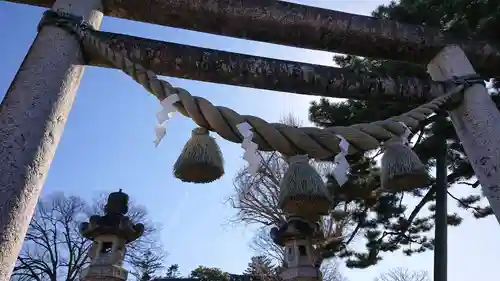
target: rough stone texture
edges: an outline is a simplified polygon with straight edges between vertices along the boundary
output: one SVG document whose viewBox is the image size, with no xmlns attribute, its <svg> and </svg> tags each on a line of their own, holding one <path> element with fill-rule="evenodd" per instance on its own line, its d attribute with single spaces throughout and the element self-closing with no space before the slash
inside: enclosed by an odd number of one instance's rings
<svg viewBox="0 0 500 281">
<path fill-rule="evenodd" d="M 19 252 L 42 187 L 59 141 L 84 69 L 79 44 L 73 37 L 59 28 L 46 26 L 38 35 L 25 58 L 0 106 L 0 269 L 0 280 L 8 280 Z M 58 0 L 54 8 L 85 16 L 95 27 L 99 27 L 103 16 L 101 12 L 100 0 Z"/>
<path fill-rule="evenodd" d="M 420 80 L 415 78 L 401 77 L 380 77 L 374 74 L 366 73 L 355 73 L 345 69 L 239 54 L 141 38 L 125 35 L 103 32 L 98 32 L 97 36 L 114 48 L 121 50 L 125 50 L 135 58 L 145 67 L 161 75 L 218 83 L 309 95 L 342 98 L 411 101 L 417 103 L 424 103 L 432 99 L 435 91 L 441 92 L 441 87 L 430 80 Z M 90 65 L 113 67 L 105 58 L 89 53 Z"/>
<path fill-rule="evenodd" d="M 500 124 L 500 113 L 488 94 L 486 88 L 481 85 L 474 85 L 466 90 L 463 104 L 455 110 L 449 113 L 455 128 L 469 160 L 482 187 L 483 193 L 488 200 L 493 210 L 498 221 L 500 222 Z M 443 49 L 431 62 L 428 66 L 429 73 L 434 80 L 450 79 L 453 76 L 460 76 L 474 74 L 476 73 L 462 50 L 457 46 L 450 46 Z"/>
<path fill-rule="evenodd" d="M 113 265 L 90 265 L 89 267 L 84 269 L 82 272 L 81 281 L 122 281 L 127 280 L 128 274 L 127 270 L 119 266 Z"/>
<path fill-rule="evenodd" d="M 500 77 L 500 51 L 498 47 L 484 42 L 476 42 L 470 38 L 461 38 L 442 32 L 434 28 L 405 24 L 387 20 L 379 20 L 374 18 L 279 1 L 259 0 L 104 0 L 105 14 L 111 16 L 156 24 L 176 27 L 253 40 L 344 53 L 369 57 L 408 61 L 425 65 L 445 46 L 453 43 L 460 45 L 478 72 L 489 77 Z M 44 6 L 47 7 L 54 0 L 8 0 L 13 2 Z"/>
</svg>

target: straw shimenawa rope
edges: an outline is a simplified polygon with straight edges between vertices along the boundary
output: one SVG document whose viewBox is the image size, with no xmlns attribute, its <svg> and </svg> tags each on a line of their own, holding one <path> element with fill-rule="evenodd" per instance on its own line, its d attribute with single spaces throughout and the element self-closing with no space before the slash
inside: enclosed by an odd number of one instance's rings
<svg viewBox="0 0 500 281">
<path fill-rule="evenodd" d="M 93 47 L 97 53 L 110 61 L 115 67 L 120 69 L 139 83 L 147 90 L 161 100 L 172 94 L 177 94 L 180 101 L 175 104 L 178 111 L 182 114 L 192 119 L 197 125 L 217 133 L 226 140 L 240 144 L 243 138 L 238 132 L 236 125 L 246 121 L 252 126 L 255 134 L 253 141 L 258 144 L 260 151 L 277 151 L 285 155 L 307 154 L 311 158 L 322 159 L 336 155 L 340 150 L 339 146 L 340 140 L 336 135 L 342 135 L 350 144 L 348 153 L 350 154 L 360 151 L 366 151 L 378 148 L 382 142 L 396 136 L 402 135 L 406 129 L 400 122 L 404 123 L 410 129 L 415 128 L 430 115 L 439 110 L 452 95 L 462 90 L 464 86 L 458 86 L 451 92 L 441 96 L 404 114 L 381 121 L 338 127 L 331 127 L 323 129 L 312 127 L 293 127 L 278 123 L 268 123 L 263 119 L 249 115 L 241 115 L 230 108 L 214 105 L 209 101 L 201 97 L 193 96 L 183 88 L 174 88 L 168 81 L 160 80 L 156 74 L 134 62 L 129 54 L 124 51 L 113 50 L 109 45 L 99 40 L 93 33 L 97 31 L 72 27 L 74 31 L 86 47 Z"/>
</svg>

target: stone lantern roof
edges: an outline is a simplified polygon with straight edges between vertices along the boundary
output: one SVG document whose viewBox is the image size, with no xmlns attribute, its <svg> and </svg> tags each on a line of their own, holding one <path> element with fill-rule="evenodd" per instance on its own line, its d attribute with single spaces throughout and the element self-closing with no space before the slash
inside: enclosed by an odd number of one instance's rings
<svg viewBox="0 0 500 281">
<path fill-rule="evenodd" d="M 92 240 L 98 236 L 107 235 L 112 235 L 124 239 L 128 243 L 136 240 L 144 233 L 144 225 L 140 223 L 134 224 L 127 215 L 128 209 L 128 204 L 129 198 L 127 194 L 120 191 L 109 194 L 103 216 L 94 215 L 89 218 L 89 222 L 84 222 L 80 224 L 79 230 L 81 235 L 86 238 Z"/>
</svg>

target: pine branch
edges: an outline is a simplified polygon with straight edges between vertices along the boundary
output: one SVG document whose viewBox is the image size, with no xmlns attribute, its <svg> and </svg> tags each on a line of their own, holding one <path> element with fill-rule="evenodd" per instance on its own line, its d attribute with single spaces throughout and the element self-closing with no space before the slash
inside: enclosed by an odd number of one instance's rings
<svg viewBox="0 0 500 281">
<path fill-rule="evenodd" d="M 472 210 L 473 213 L 476 218 L 482 218 L 492 214 L 492 212 L 491 207 L 488 207 L 482 208 L 478 206 L 473 206 L 465 202 L 462 199 L 458 198 L 451 193 L 452 192 L 447 191 L 448 195 L 454 199 L 458 202 L 459 202 L 460 206 L 468 210 Z"/>
<path fill-rule="evenodd" d="M 422 244 L 417 241 L 415 241 L 405 234 L 406 233 L 416 217 L 421 210 L 425 205 L 427 203 L 433 199 L 437 186 L 433 185 L 426 194 L 415 207 L 411 213 L 404 226 L 399 231 L 395 232 L 391 232 L 385 231 L 382 235 L 377 241 L 378 245 L 376 251 L 377 256 L 380 250 L 380 246 L 384 238 L 390 235 L 397 235 L 397 237 L 393 240 L 392 244 L 398 244 L 403 240 L 401 239 L 406 239 L 411 242 L 416 242 Z"/>
<path fill-rule="evenodd" d="M 477 188 L 480 184 L 478 180 L 477 179 L 474 183 L 470 183 L 461 181 L 462 182 L 457 182 L 458 184 L 462 184 L 471 186 L 473 188 Z"/>
</svg>

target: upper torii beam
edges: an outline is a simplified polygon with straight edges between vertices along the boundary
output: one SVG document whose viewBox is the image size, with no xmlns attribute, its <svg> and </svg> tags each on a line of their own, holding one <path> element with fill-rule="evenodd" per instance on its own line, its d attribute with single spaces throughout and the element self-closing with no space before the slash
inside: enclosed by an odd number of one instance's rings
<svg viewBox="0 0 500 281">
<path fill-rule="evenodd" d="M 451 34 L 442 32 L 436 28 L 407 24 L 320 8 L 273 0 L 140 0 L 103 0 L 104 14 L 110 16 L 137 21 L 198 31 L 245 39 L 298 47 L 342 53 L 374 58 L 405 61 L 425 65 L 444 47 L 451 44 L 458 45 L 464 51 L 478 73 L 487 77 L 500 77 L 500 49 L 487 42 L 478 42 L 469 38 L 459 38 Z M 21 3 L 45 7 L 50 7 L 55 0 L 6 0 L 12 2 Z"/>
</svg>

